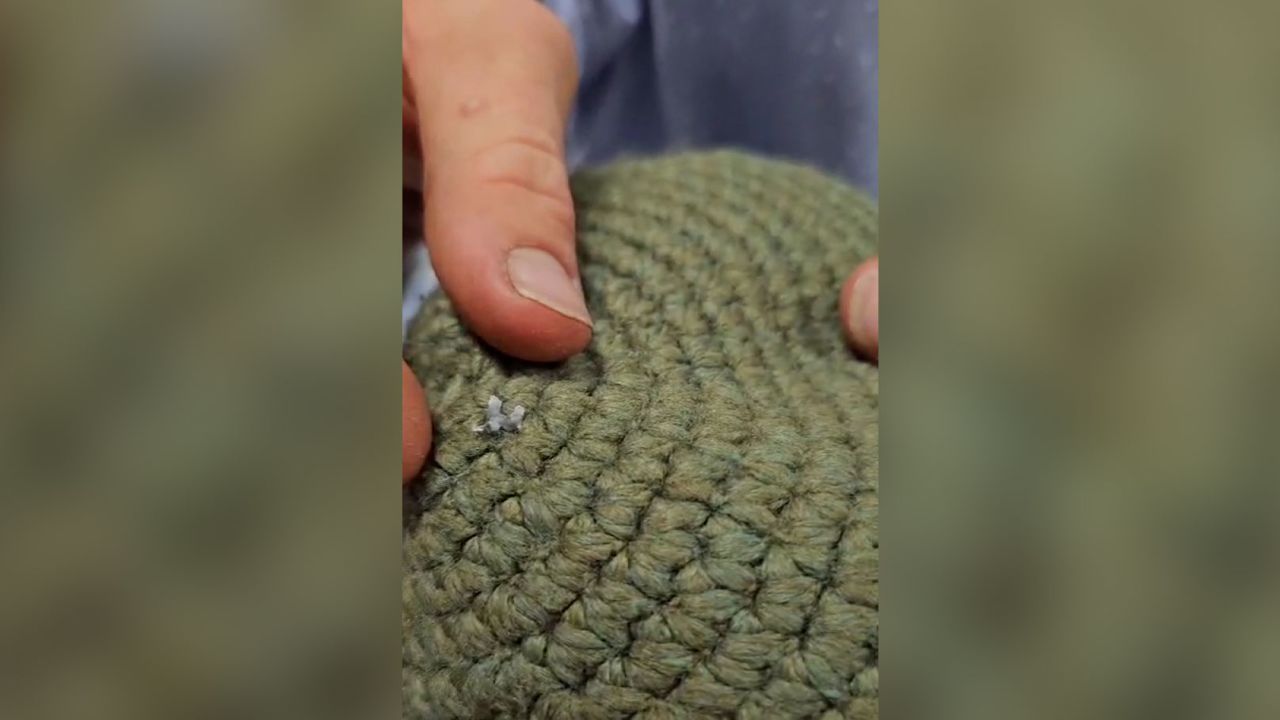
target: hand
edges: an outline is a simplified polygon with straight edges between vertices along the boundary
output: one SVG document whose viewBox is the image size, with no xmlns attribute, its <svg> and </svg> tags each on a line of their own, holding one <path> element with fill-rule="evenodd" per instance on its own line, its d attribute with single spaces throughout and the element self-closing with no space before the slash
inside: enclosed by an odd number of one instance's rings
<svg viewBox="0 0 1280 720">
<path fill-rule="evenodd" d="M 563 149 L 564 132 L 578 79 L 571 36 L 550 11 L 532 0 L 403 0 L 404 139 L 408 150 L 423 160 L 425 233 L 436 274 L 459 315 L 472 331 L 501 351 L 530 361 L 562 360 L 584 349 L 591 337 L 591 321 L 581 292 L 574 248 L 574 216 Z M 856 268 L 841 293 L 842 318 L 851 344 L 861 355 L 878 362 L 878 258 Z M 423 391 L 407 365 L 402 364 L 402 481 L 417 476 L 431 444 L 431 421 Z"/>
<path fill-rule="evenodd" d="M 591 337 L 591 321 L 581 291 L 574 247 L 574 214 L 564 156 L 564 133 L 579 76 L 571 36 L 552 12 L 533 0 L 403 0 L 402 69 L 404 88 L 404 136 L 407 148 L 422 158 L 426 241 L 441 286 L 468 327 L 492 346 L 512 356 L 535 361 L 562 360 L 584 349 Z M 407 366 L 403 366 L 402 480 L 407 481 L 418 473 L 430 446 L 431 426 L 423 391 Z"/>
</svg>

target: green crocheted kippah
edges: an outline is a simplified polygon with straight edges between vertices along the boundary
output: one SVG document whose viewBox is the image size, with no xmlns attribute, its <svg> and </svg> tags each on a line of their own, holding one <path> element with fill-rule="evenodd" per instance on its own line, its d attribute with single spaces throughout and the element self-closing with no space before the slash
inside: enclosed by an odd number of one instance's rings
<svg viewBox="0 0 1280 720">
<path fill-rule="evenodd" d="M 403 699 L 406 718 L 871 718 L 878 707 L 878 370 L 854 357 L 842 338 L 838 308 L 841 284 L 859 261 L 877 252 L 876 209 L 864 196 L 815 171 L 726 152 L 622 163 L 574 177 L 582 281 L 596 329 L 588 351 L 560 365 L 530 365 L 503 358 L 466 333 L 442 297 L 429 301 L 409 334 L 409 361 L 427 388 L 435 429 L 433 454 L 422 476 L 406 493 L 403 551 Z M 491 394 L 528 410 L 518 431 L 479 432 Z"/>
</svg>

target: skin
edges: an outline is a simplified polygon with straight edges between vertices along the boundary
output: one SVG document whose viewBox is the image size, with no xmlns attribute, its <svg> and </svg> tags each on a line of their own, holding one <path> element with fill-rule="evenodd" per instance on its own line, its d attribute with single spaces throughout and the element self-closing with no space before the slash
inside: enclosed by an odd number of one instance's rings
<svg viewBox="0 0 1280 720">
<path fill-rule="evenodd" d="M 549 303 L 538 302 L 538 294 L 515 289 L 508 260 L 513 250 L 547 252 L 573 284 L 577 278 L 573 210 L 564 155 L 565 131 L 579 78 L 571 35 L 553 13 L 534 0 L 403 0 L 403 139 L 411 154 L 422 159 L 426 239 L 441 286 L 468 327 L 491 345 L 515 357 L 536 361 L 561 361 L 583 350 L 591 339 L 591 327 L 575 308 L 567 308 L 561 296 Z M 860 354 L 878 363 L 878 259 L 855 268 L 840 292 L 842 318 L 851 346 Z M 416 477 L 431 447 L 431 422 L 422 386 L 402 361 L 402 482 Z"/>
</svg>

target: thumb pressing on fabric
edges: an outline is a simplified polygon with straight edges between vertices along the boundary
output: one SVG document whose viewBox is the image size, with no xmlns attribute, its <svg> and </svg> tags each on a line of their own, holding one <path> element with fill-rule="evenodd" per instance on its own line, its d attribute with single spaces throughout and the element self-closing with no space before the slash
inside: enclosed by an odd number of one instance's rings
<svg viewBox="0 0 1280 720">
<path fill-rule="evenodd" d="M 530 361 L 562 360 L 584 349 L 591 337 L 591 321 L 582 293 L 574 247 L 574 213 L 564 156 L 565 129 L 578 78 L 572 40 L 567 30 L 549 10 L 533 0 L 420 1 L 403 3 L 403 59 L 423 160 L 426 239 L 442 287 L 469 328 L 499 350 Z"/>
</svg>

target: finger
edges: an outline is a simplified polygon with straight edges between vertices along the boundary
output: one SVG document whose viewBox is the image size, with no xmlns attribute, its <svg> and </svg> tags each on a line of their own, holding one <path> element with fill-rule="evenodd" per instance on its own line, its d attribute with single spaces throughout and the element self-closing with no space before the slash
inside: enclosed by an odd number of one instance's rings
<svg viewBox="0 0 1280 720">
<path fill-rule="evenodd" d="M 574 215 L 564 157 L 564 131 L 578 77 L 570 35 L 549 10 L 533 0 L 420 1 L 404 3 L 404 58 L 416 109 L 422 151 L 425 192 L 425 232 L 432 261 L 442 286 L 467 326 L 499 350 L 530 360 L 560 360 L 583 349 L 591 338 L 591 321 L 582 293 L 574 247 Z"/>
<path fill-rule="evenodd" d="M 406 66 L 402 62 L 402 153 L 404 172 L 404 187 L 420 193 L 422 189 L 422 178 L 420 136 L 417 120 L 416 104 L 413 98 L 413 93 Z M 421 216 L 419 216 L 417 222 L 421 222 Z"/>
<path fill-rule="evenodd" d="M 874 362 L 878 362 L 878 258 L 873 258 L 859 266 L 846 281 L 841 296 L 841 314 L 846 333 L 853 347 L 861 354 Z"/>
<path fill-rule="evenodd" d="M 402 362 L 402 483 L 407 483 L 418 475 L 425 461 L 432 440 L 432 426 L 423 390 L 407 364 Z"/>
</svg>

